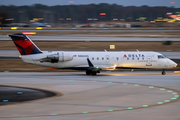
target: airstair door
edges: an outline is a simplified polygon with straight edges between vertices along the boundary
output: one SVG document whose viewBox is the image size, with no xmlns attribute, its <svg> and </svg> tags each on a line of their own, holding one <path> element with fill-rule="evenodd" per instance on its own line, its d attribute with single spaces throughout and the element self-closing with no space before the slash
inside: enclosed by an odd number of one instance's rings
<svg viewBox="0 0 180 120">
<path fill-rule="evenodd" d="M 152 57 L 151 56 L 147 56 L 147 59 L 146 66 L 152 66 Z"/>
</svg>

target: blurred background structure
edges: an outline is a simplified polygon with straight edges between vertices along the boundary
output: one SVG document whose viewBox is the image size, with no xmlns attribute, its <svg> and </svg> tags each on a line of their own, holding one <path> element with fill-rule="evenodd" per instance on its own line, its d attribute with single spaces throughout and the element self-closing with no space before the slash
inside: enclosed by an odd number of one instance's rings
<svg viewBox="0 0 180 120">
<path fill-rule="evenodd" d="M 161 6 L 156 6 L 154 7 L 145 5 L 141 6 L 125 6 L 114 4 L 103 3 L 97 4 L 93 4 L 77 5 L 73 4 L 73 1 L 69 1 L 69 5 L 60 5 L 50 6 L 41 4 L 27 5 L 20 6 L 8 5 L 10 6 L 2 5 L 0 7 L 0 27 L 14 27 L 12 26 L 21 27 L 31 27 L 35 26 L 46 27 L 109 27 L 107 28 L 114 27 L 152 27 L 180 27 L 180 8 L 173 7 L 173 1 L 171 7 Z"/>
</svg>

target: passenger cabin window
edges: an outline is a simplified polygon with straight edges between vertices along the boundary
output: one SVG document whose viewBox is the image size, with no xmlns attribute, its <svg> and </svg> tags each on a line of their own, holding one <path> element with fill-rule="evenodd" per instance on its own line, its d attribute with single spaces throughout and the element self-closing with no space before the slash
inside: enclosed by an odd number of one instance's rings
<svg viewBox="0 0 180 120">
<path fill-rule="evenodd" d="M 166 57 L 162 55 L 158 55 L 158 59 L 162 59 Z"/>
<path fill-rule="evenodd" d="M 103 56 L 102 59 L 103 60 L 104 60 Z"/>
<path fill-rule="evenodd" d="M 98 60 L 99 60 L 98 56 L 97 59 Z"/>
<path fill-rule="evenodd" d="M 94 60 L 94 57 L 91 59 Z"/>
<path fill-rule="evenodd" d="M 118 60 L 119 60 L 118 56 L 117 59 Z"/>
</svg>

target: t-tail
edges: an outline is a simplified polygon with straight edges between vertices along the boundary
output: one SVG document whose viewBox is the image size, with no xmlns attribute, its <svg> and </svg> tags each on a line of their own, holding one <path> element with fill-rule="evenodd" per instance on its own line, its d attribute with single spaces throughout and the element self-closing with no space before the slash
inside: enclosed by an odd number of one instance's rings
<svg viewBox="0 0 180 120">
<path fill-rule="evenodd" d="M 12 39 L 17 48 L 21 55 L 26 55 L 39 54 L 43 52 L 31 41 L 29 37 L 23 34 L 19 33 L 20 34 L 13 34 L 9 35 Z"/>
</svg>

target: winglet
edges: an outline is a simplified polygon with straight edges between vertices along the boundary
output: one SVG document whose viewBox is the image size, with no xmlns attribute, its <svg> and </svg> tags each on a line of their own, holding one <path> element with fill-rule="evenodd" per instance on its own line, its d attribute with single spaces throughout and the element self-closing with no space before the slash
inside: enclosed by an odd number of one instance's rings
<svg viewBox="0 0 180 120">
<path fill-rule="evenodd" d="M 88 57 L 87 59 L 89 67 L 94 67 L 94 66 L 89 59 Z"/>
</svg>

